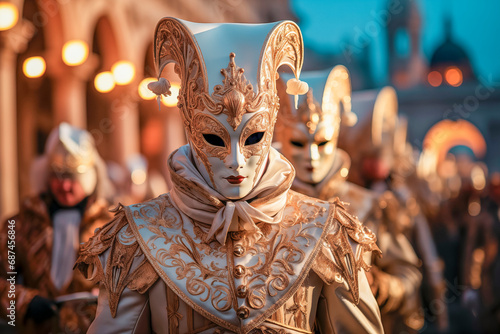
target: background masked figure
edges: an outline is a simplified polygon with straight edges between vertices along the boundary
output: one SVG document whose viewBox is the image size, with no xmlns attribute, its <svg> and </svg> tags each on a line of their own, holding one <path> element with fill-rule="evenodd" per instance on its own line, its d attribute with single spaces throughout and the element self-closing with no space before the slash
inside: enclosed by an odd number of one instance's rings
<svg viewBox="0 0 500 334">
<path fill-rule="evenodd" d="M 401 317 L 410 313 L 418 306 L 418 290 L 420 286 L 421 276 L 418 266 L 418 260 L 411 245 L 405 236 L 388 222 L 382 211 L 386 200 L 374 192 L 346 181 L 351 163 L 348 153 L 336 147 L 341 121 L 351 126 L 356 119 L 351 114 L 351 89 L 348 71 L 344 66 L 338 66 L 331 70 L 303 73 L 301 78 L 309 84 L 310 89 L 306 97 L 301 97 L 297 110 L 290 103 L 282 102 L 276 133 L 282 152 L 293 164 L 298 174 L 291 188 L 297 191 L 326 201 L 339 197 L 342 201 L 349 202 L 348 211 L 355 215 L 376 233 L 378 240 L 377 244 L 384 254 L 383 258 L 374 258 L 375 267 L 367 275 L 372 278 L 371 283 L 372 290 L 381 309 L 385 332 L 393 332 L 394 322 L 401 321 Z M 281 102 L 286 98 L 282 89 L 280 89 Z"/>
<path fill-rule="evenodd" d="M 165 65 L 173 61 L 182 81 L 178 105 L 182 114 L 189 143 L 171 154 L 168 162 L 173 186 L 170 192 L 148 202 L 119 208 L 114 220 L 98 231 L 82 250 L 77 266 L 100 286 L 98 313 L 89 333 L 143 333 L 313 333 L 316 322 L 322 333 L 343 333 L 382 332 L 379 311 L 367 281 L 362 253 L 376 249 L 374 235 L 346 212 L 340 203 L 328 203 L 290 191 L 295 169 L 270 145 L 279 106 L 276 88 L 277 68 L 286 63 L 298 77 L 302 65 L 303 43 L 299 27 L 290 21 L 257 25 L 235 24 L 199 24 L 166 17 L 158 23 L 155 39 L 155 59 L 160 74 Z M 150 87 L 157 94 L 167 93 L 169 84 L 163 78 Z M 295 93 L 303 91 L 303 83 L 294 79 L 289 85 Z"/>
<path fill-rule="evenodd" d="M 352 128 L 342 128 L 340 133 L 339 146 L 347 151 L 353 160 L 353 167 L 349 176 L 350 181 L 374 191 L 382 196 L 384 208 L 383 213 L 388 225 L 394 230 L 404 234 L 412 244 L 417 255 L 422 264 L 423 282 L 426 292 L 425 299 L 430 302 L 437 303 L 446 308 L 445 303 L 441 303 L 444 290 L 444 283 L 442 271 L 434 242 L 428 224 L 419 207 L 415 197 L 406 185 L 406 178 L 413 167 L 409 161 L 402 162 L 409 156 L 397 149 L 399 145 L 406 146 L 406 138 L 398 134 L 398 104 L 396 92 L 392 87 L 385 87 L 380 90 L 353 93 L 352 100 L 352 106 L 359 116 L 359 122 Z M 393 329 L 401 331 L 415 332 L 424 326 L 424 313 L 422 307 L 416 308 L 404 318 L 404 327 Z M 446 326 L 446 314 L 440 307 L 438 315 L 432 315 L 432 320 L 438 323 L 438 327 L 443 330 Z"/>
<path fill-rule="evenodd" d="M 80 274 L 72 271 L 80 243 L 88 240 L 96 228 L 101 226 L 111 217 L 108 213 L 108 201 L 110 190 L 103 162 L 96 151 L 92 136 L 86 131 L 73 127 L 65 122 L 52 131 L 47 141 L 44 154 L 36 164 L 36 178 L 33 184 L 38 195 L 25 199 L 18 215 L 12 218 L 15 222 L 15 244 L 17 280 L 16 291 L 16 327 L 24 332 L 44 333 L 54 330 L 51 317 L 56 314 L 55 301 L 62 296 L 92 289 L 92 285 Z M 65 332 L 81 332 L 87 329 L 95 313 L 95 301 L 89 305 L 85 302 L 66 302 L 59 311 L 60 326 L 59 330 Z M 2 305 L 9 304 L 7 273 L 13 271 L 9 269 L 6 259 L 2 257 L 0 288 Z M 5 223 L 0 234 L 1 255 L 7 254 L 7 229 L 9 224 Z"/>
</svg>

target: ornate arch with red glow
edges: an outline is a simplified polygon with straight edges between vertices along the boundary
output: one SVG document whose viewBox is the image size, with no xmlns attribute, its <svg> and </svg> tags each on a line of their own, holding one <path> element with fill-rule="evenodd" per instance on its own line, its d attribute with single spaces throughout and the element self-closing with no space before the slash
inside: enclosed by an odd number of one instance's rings
<svg viewBox="0 0 500 334">
<path fill-rule="evenodd" d="M 453 147 L 461 145 L 468 147 L 472 150 L 476 158 L 482 158 L 486 152 L 486 142 L 481 132 L 471 123 L 465 120 L 451 121 L 453 120 L 444 120 L 435 124 L 427 133 L 424 138 L 423 145 L 423 150 L 425 151 L 432 152 L 437 158 L 437 165 L 445 159 L 446 155 Z"/>
</svg>

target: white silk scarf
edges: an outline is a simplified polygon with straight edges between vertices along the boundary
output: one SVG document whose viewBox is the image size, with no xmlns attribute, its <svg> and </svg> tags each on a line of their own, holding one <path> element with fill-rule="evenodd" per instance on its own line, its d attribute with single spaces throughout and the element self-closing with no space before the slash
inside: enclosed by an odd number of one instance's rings
<svg viewBox="0 0 500 334">
<path fill-rule="evenodd" d="M 268 162 L 262 177 L 251 192 L 243 198 L 238 200 L 229 200 L 208 185 L 194 163 L 189 145 L 185 145 L 173 152 L 169 159 L 169 166 L 173 187 L 170 192 L 170 196 L 176 208 L 193 220 L 210 225 L 210 229 L 205 240 L 209 240 L 214 236 L 224 246 L 227 234 L 231 229 L 250 231 L 254 232 L 257 240 L 263 235 L 255 223 L 262 222 L 275 225 L 281 221 L 287 200 L 287 196 L 295 174 L 293 167 L 280 153 L 273 148 L 270 149 Z"/>
</svg>

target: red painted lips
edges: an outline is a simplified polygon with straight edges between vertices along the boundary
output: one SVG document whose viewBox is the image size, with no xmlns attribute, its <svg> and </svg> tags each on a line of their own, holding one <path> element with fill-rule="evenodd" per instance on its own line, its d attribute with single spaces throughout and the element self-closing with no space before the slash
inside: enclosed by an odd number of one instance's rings
<svg viewBox="0 0 500 334">
<path fill-rule="evenodd" d="M 243 182 L 243 181 L 246 177 L 239 175 L 238 176 L 234 176 L 226 177 L 225 179 L 231 184 L 239 184 Z"/>
</svg>

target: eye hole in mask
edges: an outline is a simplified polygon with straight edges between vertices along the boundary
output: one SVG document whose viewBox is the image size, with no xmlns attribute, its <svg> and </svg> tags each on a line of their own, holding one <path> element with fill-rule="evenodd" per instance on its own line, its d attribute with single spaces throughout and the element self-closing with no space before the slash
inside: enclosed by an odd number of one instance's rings
<svg viewBox="0 0 500 334">
<path fill-rule="evenodd" d="M 222 138 L 216 135 L 212 134 L 203 134 L 204 140 L 209 144 L 215 146 L 221 147 L 225 147 L 225 144 Z"/>
<path fill-rule="evenodd" d="M 258 132 L 254 133 L 247 138 L 245 142 L 245 145 L 251 145 L 256 144 L 260 142 L 264 136 L 264 132 Z"/>
<path fill-rule="evenodd" d="M 324 145 L 328 144 L 328 141 L 324 141 L 319 143 L 316 145 L 319 147 L 325 146 Z"/>
<path fill-rule="evenodd" d="M 304 143 L 296 141 L 291 140 L 293 141 L 290 141 L 291 144 L 297 147 L 304 147 Z"/>
</svg>

